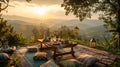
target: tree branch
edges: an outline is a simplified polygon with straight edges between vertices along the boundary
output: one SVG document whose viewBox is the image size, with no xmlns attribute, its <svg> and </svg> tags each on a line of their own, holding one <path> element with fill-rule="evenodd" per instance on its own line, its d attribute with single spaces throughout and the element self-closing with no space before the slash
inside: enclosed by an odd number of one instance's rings
<svg viewBox="0 0 120 67">
<path fill-rule="evenodd" d="M 110 2 L 110 0 L 106 0 L 108 4 L 109 4 L 114 8 L 116 9 L 114 10 L 117 10 L 117 6 Z M 118 0 L 118 2 L 119 2 L 119 1 Z"/>
<path fill-rule="evenodd" d="M 7 3 L 5 7 L 0 9 L 0 11 L 5 10 L 8 6 L 8 5 Z"/>
</svg>

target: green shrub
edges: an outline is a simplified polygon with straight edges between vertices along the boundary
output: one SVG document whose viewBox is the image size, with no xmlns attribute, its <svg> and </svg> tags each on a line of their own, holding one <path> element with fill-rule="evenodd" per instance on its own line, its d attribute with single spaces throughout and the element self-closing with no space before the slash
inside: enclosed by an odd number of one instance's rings
<svg viewBox="0 0 120 67">
<path fill-rule="evenodd" d="M 15 57 L 17 58 L 13 58 L 11 62 L 10 66 L 19 67 L 21 67 L 20 57 Z"/>
</svg>

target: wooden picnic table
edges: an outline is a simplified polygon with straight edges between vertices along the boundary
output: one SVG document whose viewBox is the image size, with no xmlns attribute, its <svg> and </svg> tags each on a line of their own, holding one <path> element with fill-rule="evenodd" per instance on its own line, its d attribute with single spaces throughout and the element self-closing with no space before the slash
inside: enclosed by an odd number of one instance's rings
<svg viewBox="0 0 120 67">
<path fill-rule="evenodd" d="M 73 56 L 76 56 L 74 55 L 75 51 L 74 52 L 73 47 L 77 45 L 78 44 L 66 44 L 52 43 L 43 43 L 42 46 L 43 47 L 39 49 L 42 50 L 46 49 L 54 51 L 53 56 L 53 58 L 57 58 L 55 57 L 60 56 L 70 54 Z M 70 48 L 71 50 L 67 52 L 63 50 L 65 48 Z M 59 51 L 60 48 L 61 51 Z"/>
<path fill-rule="evenodd" d="M 75 57 L 74 53 L 76 52 L 73 50 L 73 47 L 77 45 L 78 44 L 68 44 L 66 45 L 61 48 L 59 48 L 55 47 L 54 50 L 53 58 L 56 58 L 54 57 L 65 55 L 70 54 L 74 57 Z M 68 51 L 62 50 L 65 48 L 70 48 L 72 50 Z"/>
</svg>

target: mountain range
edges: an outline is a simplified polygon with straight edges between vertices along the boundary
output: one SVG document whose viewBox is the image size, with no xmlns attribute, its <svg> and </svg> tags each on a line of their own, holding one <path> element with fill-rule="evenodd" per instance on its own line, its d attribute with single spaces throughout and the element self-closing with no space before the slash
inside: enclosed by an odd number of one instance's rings
<svg viewBox="0 0 120 67">
<path fill-rule="evenodd" d="M 102 35 L 104 34 L 106 29 L 105 29 L 103 25 L 104 23 L 103 21 L 92 19 L 93 20 L 89 19 L 85 19 L 84 21 L 80 21 L 76 19 L 64 20 L 66 19 L 45 19 L 47 20 L 43 19 L 45 20 L 41 19 L 36 19 L 23 17 L 19 16 L 11 15 L 6 15 L 2 16 L 7 20 L 8 20 L 8 24 L 11 24 L 17 32 L 23 33 L 24 35 L 28 37 L 32 35 L 32 30 L 34 26 L 38 26 L 42 24 L 43 24 L 50 28 L 54 30 L 57 29 L 62 26 L 67 26 L 71 29 L 72 29 L 76 26 L 79 28 L 80 32 L 79 32 L 81 36 L 91 37 L 96 36 Z"/>
</svg>

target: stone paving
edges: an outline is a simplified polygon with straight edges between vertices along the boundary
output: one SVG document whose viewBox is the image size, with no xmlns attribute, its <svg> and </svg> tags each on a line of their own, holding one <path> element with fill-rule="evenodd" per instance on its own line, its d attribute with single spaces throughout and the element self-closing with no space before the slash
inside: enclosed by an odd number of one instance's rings
<svg viewBox="0 0 120 67">
<path fill-rule="evenodd" d="M 92 48 L 86 46 L 80 45 L 78 45 L 74 47 L 75 55 L 81 55 L 83 53 L 94 56 L 99 59 L 99 62 L 103 64 L 109 65 L 113 63 L 116 58 L 116 56 L 105 51 L 100 50 Z M 29 65 L 27 64 L 25 59 L 23 57 L 22 61 L 23 59 L 22 63 L 24 66 L 28 66 L 29 67 Z M 68 50 L 67 48 L 66 50 Z M 25 50 L 24 49 L 24 51 L 25 51 Z"/>
<path fill-rule="evenodd" d="M 100 60 L 98 61 L 104 64 L 109 65 L 113 63 L 116 58 L 116 56 L 105 51 L 100 50 L 92 48 L 86 46 L 80 45 L 78 45 L 74 47 L 75 52 L 80 54 L 81 53 L 85 53 L 96 57 Z"/>
</svg>

